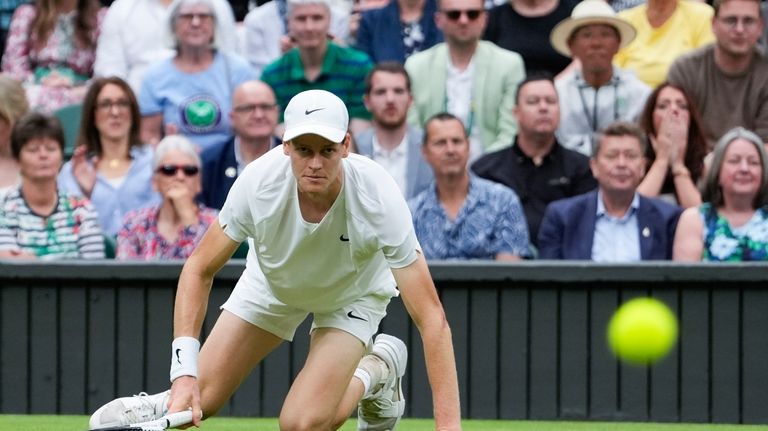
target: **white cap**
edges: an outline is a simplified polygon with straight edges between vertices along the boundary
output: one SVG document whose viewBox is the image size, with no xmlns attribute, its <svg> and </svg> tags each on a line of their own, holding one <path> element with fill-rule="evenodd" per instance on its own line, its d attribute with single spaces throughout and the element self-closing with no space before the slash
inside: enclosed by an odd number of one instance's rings
<svg viewBox="0 0 768 431">
<path fill-rule="evenodd" d="M 333 93 L 323 90 L 307 90 L 296 95 L 289 102 L 284 113 L 285 131 L 283 135 L 283 141 L 289 141 L 299 136 L 307 134 L 315 134 L 336 143 L 341 143 L 346 135 L 349 121 L 348 111 L 343 101 Z"/>
</svg>

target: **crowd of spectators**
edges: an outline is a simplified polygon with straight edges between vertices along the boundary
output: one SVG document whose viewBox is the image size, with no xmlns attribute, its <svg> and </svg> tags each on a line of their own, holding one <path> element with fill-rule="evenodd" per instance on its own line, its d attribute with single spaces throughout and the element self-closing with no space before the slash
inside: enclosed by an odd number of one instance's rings
<svg viewBox="0 0 768 431">
<path fill-rule="evenodd" d="M 7 0 L 0 4 L 0 258 L 55 259 L 112 257 L 137 260 L 186 259 L 216 216 L 233 184 L 247 164 L 281 145 L 283 109 L 292 96 L 307 89 L 325 89 L 339 96 L 349 108 L 353 150 L 376 161 L 390 173 L 409 204 L 419 241 L 428 259 L 575 259 L 602 262 L 652 260 L 768 260 L 768 73 L 766 5 L 759 0 L 281 0 L 260 1 L 208 0 Z"/>
</svg>

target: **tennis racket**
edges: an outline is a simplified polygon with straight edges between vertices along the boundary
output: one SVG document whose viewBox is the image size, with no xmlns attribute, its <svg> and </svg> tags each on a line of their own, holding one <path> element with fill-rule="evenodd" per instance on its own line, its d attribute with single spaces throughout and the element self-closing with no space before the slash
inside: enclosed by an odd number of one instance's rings
<svg viewBox="0 0 768 431">
<path fill-rule="evenodd" d="M 179 412 L 172 413 L 155 420 L 127 425 L 104 428 L 89 431 L 162 431 L 179 426 L 191 423 L 193 418 L 193 414 L 191 410 L 187 410 Z"/>
</svg>

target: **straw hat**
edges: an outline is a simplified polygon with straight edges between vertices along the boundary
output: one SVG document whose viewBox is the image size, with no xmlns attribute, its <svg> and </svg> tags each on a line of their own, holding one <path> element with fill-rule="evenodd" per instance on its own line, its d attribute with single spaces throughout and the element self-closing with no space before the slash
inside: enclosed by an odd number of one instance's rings
<svg viewBox="0 0 768 431">
<path fill-rule="evenodd" d="M 618 17 L 614 10 L 603 0 L 583 0 L 574 8 L 570 17 L 563 20 L 554 27 L 550 35 L 550 41 L 555 50 L 564 55 L 570 57 L 571 53 L 568 44 L 568 40 L 574 31 L 578 28 L 586 25 L 597 24 L 604 24 L 612 26 L 617 29 L 620 37 L 620 48 L 624 47 L 632 41 L 636 35 L 636 30 L 630 23 Z"/>
</svg>

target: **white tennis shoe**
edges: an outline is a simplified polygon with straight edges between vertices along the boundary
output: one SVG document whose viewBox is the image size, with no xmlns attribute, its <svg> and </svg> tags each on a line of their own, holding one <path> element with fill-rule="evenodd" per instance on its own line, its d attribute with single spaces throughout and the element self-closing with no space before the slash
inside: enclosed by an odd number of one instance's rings
<svg viewBox="0 0 768 431">
<path fill-rule="evenodd" d="M 115 399 L 99 408 L 91 417 L 89 421 L 90 429 L 96 429 L 117 426 L 124 426 L 137 423 L 155 420 L 165 415 L 168 409 L 167 404 L 170 391 L 167 391 L 152 395 L 149 395 L 143 392 L 137 395 Z"/>
<path fill-rule="evenodd" d="M 390 431 L 395 429 L 405 410 L 405 400 L 402 389 L 402 379 L 405 373 L 407 362 L 407 349 L 404 343 L 396 337 L 385 334 L 379 334 L 376 338 L 372 348 L 372 354 L 366 356 L 361 360 L 360 367 L 368 371 L 372 378 L 380 376 L 379 380 L 371 382 L 372 392 L 360 401 L 358 408 L 358 431 Z"/>
</svg>

